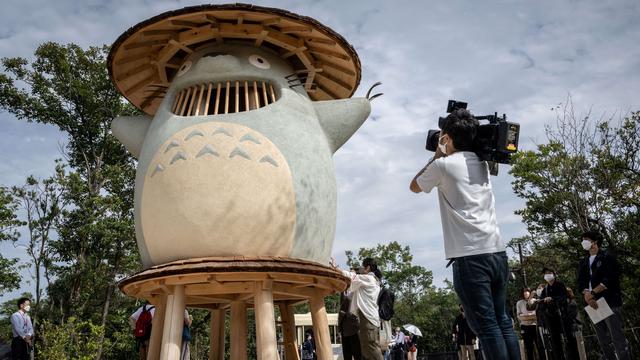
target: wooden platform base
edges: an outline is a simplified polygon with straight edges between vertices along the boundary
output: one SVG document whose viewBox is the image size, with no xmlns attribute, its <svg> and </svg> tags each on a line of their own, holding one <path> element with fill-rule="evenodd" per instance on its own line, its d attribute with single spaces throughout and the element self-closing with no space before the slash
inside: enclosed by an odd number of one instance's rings
<svg viewBox="0 0 640 360">
<path fill-rule="evenodd" d="M 254 308 L 256 324 L 257 356 L 259 360 L 278 360 L 276 332 L 275 305 L 280 310 L 286 360 L 299 360 L 295 334 L 293 305 L 308 301 L 310 305 L 318 360 L 329 360 L 333 359 L 324 299 L 327 296 L 344 290 L 349 282 L 340 272 L 317 263 L 294 259 L 269 257 L 214 257 L 178 261 L 156 266 L 122 280 L 119 284 L 120 289 L 129 296 L 146 299 L 156 306 L 150 342 L 148 359 L 177 360 L 180 354 L 184 307 L 209 309 L 211 313 L 210 360 L 224 360 L 225 319 L 226 311 L 231 311 L 231 359 L 247 360 L 247 308 Z"/>
</svg>

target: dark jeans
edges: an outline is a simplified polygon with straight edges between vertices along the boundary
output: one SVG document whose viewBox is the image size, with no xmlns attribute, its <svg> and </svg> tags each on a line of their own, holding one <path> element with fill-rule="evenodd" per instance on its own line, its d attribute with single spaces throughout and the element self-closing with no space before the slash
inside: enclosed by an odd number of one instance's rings
<svg viewBox="0 0 640 360">
<path fill-rule="evenodd" d="M 630 350 L 626 339 L 623 332 L 623 325 L 622 318 L 619 307 L 611 307 L 614 314 L 594 325 L 599 343 L 606 359 L 611 360 L 630 360 L 631 358 Z"/>
<path fill-rule="evenodd" d="M 345 337 L 342 337 L 342 345 L 343 359 L 346 360 L 352 360 L 350 359 L 360 360 L 362 359 L 360 343 L 359 338 L 357 334 Z"/>
<path fill-rule="evenodd" d="M 11 345 L 11 359 L 16 360 L 30 360 L 28 345 L 25 340 L 20 337 L 13 337 Z"/>
<path fill-rule="evenodd" d="M 484 357 L 494 360 L 520 360 L 520 353 L 518 340 L 512 325 L 512 321 L 506 313 L 506 288 L 509 271 L 506 252 L 487 254 L 475 255 L 457 258 L 453 264 L 453 277 L 455 290 L 465 310 L 465 315 L 469 325 L 479 338 L 483 348 Z"/>
</svg>

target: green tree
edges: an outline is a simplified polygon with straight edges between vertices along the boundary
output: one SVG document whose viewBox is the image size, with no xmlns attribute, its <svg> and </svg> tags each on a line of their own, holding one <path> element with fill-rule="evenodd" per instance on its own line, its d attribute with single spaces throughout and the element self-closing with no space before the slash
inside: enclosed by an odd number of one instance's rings
<svg viewBox="0 0 640 360">
<path fill-rule="evenodd" d="M 136 114 L 136 110 L 124 101 L 111 82 L 106 69 L 107 47 L 92 47 L 87 49 L 71 44 L 44 43 L 37 48 L 33 62 L 20 58 L 2 58 L 5 71 L 0 77 L 0 107 L 22 120 L 56 126 L 68 136 L 64 152 L 68 173 L 60 181 L 63 190 L 63 199 L 67 203 L 56 226 L 58 235 L 51 245 L 56 262 L 54 269 L 55 281 L 50 285 L 48 297 L 51 320 L 62 325 L 70 315 L 104 328 L 98 343 L 103 344 L 105 339 L 119 331 L 122 319 L 116 321 L 109 315 L 113 309 L 128 308 L 133 302 L 117 292 L 116 280 L 139 269 L 139 259 L 133 228 L 133 190 L 135 162 L 120 143 L 110 134 L 110 123 L 115 116 Z M 95 358 L 101 358 L 104 349 L 100 346 Z"/>
<path fill-rule="evenodd" d="M 32 176 L 27 177 L 25 185 L 12 187 L 12 191 L 24 217 L 22 225 L 26 226 L 26 252 L 30 259 L 29 269 L 33 269 L 33 278 L 35 285 L 35 296 L 32 317 L 33 325 L 37 328 L 40 306 L 40 301 L 43 295 L 43 289 L 41 285 L 41 279 L 44 275 L 48 285 L 51 281 L 51 272 L 53 263 L 50 244 L 55 231 L 54 227 L 58 220 L 63 205 L 62 200 L 62 191 L 58 179 L 65 174 L 62 166 L 58 166 L 56 170 L 57 174 L 47 179 L 39 180 Z"/>
<path fill-rule="evenodd" d="M 401 246 L 398 242 L 394 241 L 387 244 L 379 244 L 372 248 L 359 248 L 357 257 L 350 251 L 346 252 L 348 267 L 358 267 L 364 259 L 368 257 L 375 259 L 383 275 L 385 286 L 392 290 L 396 296 L 394 307 L 395 313 L 391 321 L 393 327 L 409 324 L 416 325 L 422 332 L 423 336 L 418 339 L 418 347 L 423 351 L 428 352 L 449 351 L 452 345 L 451 340 L 451 328 L 458 311 L 458 299 L 449 282 L 444 289 L 435 288 L 432 283 L 433 279 L 431 271 L 421 266 L 412 264 L 413 257 L 409 246 Z"/>
<path fill-rule="evenodd" d="M 604 247 L 618 256 L 622 269 L 623 300 L 627 325 L 638 324 L 640 313 L 637 307 L 640 290 L 637 286 L 637 279 L 640 274 L 640 247 L 637 240 L 637 235 L 640 229 L 640 218 L 638 212 L 640 189 L 640 112 L 634 112 L 619 120 L 613 119 L 594 120 L 589 112 L 584 116 L 576 116 L 570 98 L 567 105 L 559 107 L 556 124 L 546 127 L 547 142 L 538 145 L 536 150 L 522 152 L 516 155 L 510 172 L 514 176 L 513 187 L 515 193 L 526 201 L 525 208 L 519 211 L 530 233 L 509 243 L 513 247 L 522 246 L 525 257 L 523 268 L 538 280 L 543 265 L 550 265 L 560 272 L 566 285 L 575 288 L 576 281 L 577 261 L 586 255 L 580 246 L 580 234 L 589 229 L 599 230 L 605 237 Z M 590 332 L 590 323 L 586 324 L 585 331 Z"/>
<path fill-rule="evenodd" d="M 375 259 L 383 276 L 383 281 L 394 293 L 399 298 L 404 297 L 414 299 L 428 289 L 432 287 L 433 276 L 431 271 L 424 268 L 424 267 L 412 264 L 413 258 L 409 246 L 402 247 L 398 242 L 394 241 L 387 244 L 379 244 L 373 248 L 359 248 L 357 259 L 351 251 L 346 251 L 347 261 L 347 265 L 351 268 L 359 266 L 365 258 L 370 257 Z"/>
<path fill-rule="evenodd" d="M 0 186 L 0 244 L 4 241 L 15 241 L 18 236 L 17 228 L 20 226 L 20 222 L 17 218 L 16 213 L 18 206 L 10 190 L 4 187 Z M 0 296 L 4 293 L 18 288 L 21 278 L 17 270 L 16 266 L 18 262 L 18 258 L 8 259 L 0 255 Z"/>
</svg>

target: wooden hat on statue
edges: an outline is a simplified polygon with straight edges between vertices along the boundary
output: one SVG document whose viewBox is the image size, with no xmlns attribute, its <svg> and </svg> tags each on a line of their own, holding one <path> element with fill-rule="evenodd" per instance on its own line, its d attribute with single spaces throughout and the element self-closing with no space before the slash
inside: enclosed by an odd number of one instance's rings
<svg viewBox="0 0 640 360">
<path fill-rule="evenodd" d="M 340 35 L 314 19 L 279 9 L 243 4 L 193 6 L 163 13 L 137 24 L 121 35 L 114 43 L 108 58 L 108 67 L 111 78 L 117 89 L 134 105 L 149 115 L 154 115 L 163 98 L 169 85 L 188 55 L 213 42 L 222 43 L 229 41 L 251 43 L 257 47 L 266 47 L 275 51 L 290 63 L 303 80 L 305 89 L 312 100 L 327 100 L 348 98 L 352 96 L 360 81 L 361 71 L 359 58 L 351 45 Z"/>
</svg>

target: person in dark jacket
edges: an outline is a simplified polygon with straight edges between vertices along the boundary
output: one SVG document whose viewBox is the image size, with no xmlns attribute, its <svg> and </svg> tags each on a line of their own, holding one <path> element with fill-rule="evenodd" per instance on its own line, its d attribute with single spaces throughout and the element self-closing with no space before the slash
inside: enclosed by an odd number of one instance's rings
<svg viewBox="0 0 640 360">
<path fill-rule="evenodd" d="M 352 294 L 350 291 L 341 292 L 341 305 L 338 317 L 338 328 L 341 336 L 343 357 L 344 360 L 361 360 L 362 357 L 358 333 L 359 329 L 359 320 L 357 316 L 349 312 L 349 308 L 352 300 Z"/>
<path fill-rule="evenodd" d="M 459 359 L 462 360 L 474 360 L 475 358 L 474 350 L 473 345 L 476 335 L 469 326 L 466 319 L 464 315 L 464 309 L 462 305 L 460 305 L 460 314 L 456 318 L 454 322 L 452 331 L 457 345 L 459 349 Z"/>
<path fill-rule="evenodd" d="M 551 340 L 551 359 L 558 360 L 570 359 L 571 360 L 578 359 L 577 347 L 567 346 L 566 353 L 566 358 L 563 346 L 563 336 L 568 344 L 573 336 L 571 328 L 566 327 L 567 323 L 568 311 L 567 306 L 568 304 L 566 286 L 562 282 L 558 280 L 556 272 L 552 268 L 545 267 L 543 270 L 545 280 L 547 284 L 543 290 L 541 295 L 546 325 L 550 334 Z"/>
<path fill-rule="evenodd" d="M 589 255 L 580 261 L 578 269 L 578 288 L 583 294 L 585 303 L 595 309 L 599 308 L 596 300 L 604 298 L 614 314 L 594 325 L 599 343 L 606 359 L 618 359 L 622 360 L 631 359 L 628 343 L 623 332 L 623 319 L 621 314 L 622 300 L 620 284 L 620 270 L 616 259 L 612 255 L 601 249 L 603 238 L 599 232 L 589 231 L 582 234 L 582 246 L 584 250 L 588 251 Z"/>
</svg>

